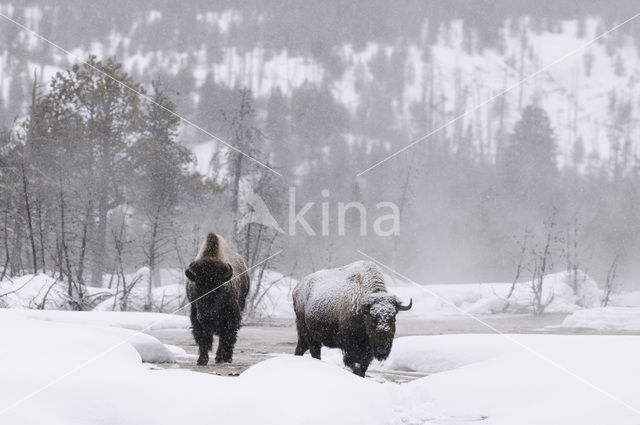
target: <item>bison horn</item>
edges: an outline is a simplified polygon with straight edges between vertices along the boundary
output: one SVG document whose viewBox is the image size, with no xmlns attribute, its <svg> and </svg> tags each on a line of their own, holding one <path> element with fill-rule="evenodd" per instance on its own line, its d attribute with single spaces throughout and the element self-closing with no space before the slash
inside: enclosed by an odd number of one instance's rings
<svg viewBox="0 0 640 425">
<path fill-rule="evenodd" d="M 406 306 L 401 305 L 403 304 L 398 303 L 397 308 L 398 311 L 407 311 L 411 309 L 412 307 L 412 300 L 410 297 L 410 301 L 408 305 Z"/>
</svg>

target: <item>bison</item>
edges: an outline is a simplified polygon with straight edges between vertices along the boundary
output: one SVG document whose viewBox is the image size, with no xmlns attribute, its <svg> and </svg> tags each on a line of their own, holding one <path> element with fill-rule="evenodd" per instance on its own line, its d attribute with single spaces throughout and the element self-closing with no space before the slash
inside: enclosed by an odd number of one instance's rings
<svg viewBox="0 0 640 425">
<path fill-rule="evenodd" d="M 297 327 L 298 339 L 295 355 L 303 355 L 308 349 L 314 358 L 321 359 L 321 345 L 342 349 L 344 362 L 355 374 L 363 377 L 373 358 L 380 360 L 386 359 L 390 352 L 395 332 L 395 321 L 397 312 L 409 310 L 412 306 L 412 300 L 405 307 L 396 296 L 387 292 L 382 271 L 375 263 L 368 261 L 359 261 L 336 269 L 322 270 L 305 277 L 293 290 L 293 301 Z"/>
<path fill-rule="evenodd" d="M 199 252 L 195 261 L 191 263 L 185 272 L 188 279 L 186 286 L 187 297 L 191 305 L 190 317 L 193 336 L 199 347 L 199 357 L 196 364 L 203 366 L 208 364 L 209 358 L 209 352 L 212 348 L 214 335 L 219 335 L 219 342 L 215 358 L 215 363 L 232 362 L 233 349 L 237 339 L 237 333 L 241 325 L 241 317 L 245 302 L 250 286 L 250 281 L 243 259 L 237 254 L 230 250 L 224 239 L 214 233 L 209 233 Z"/>
</svg>

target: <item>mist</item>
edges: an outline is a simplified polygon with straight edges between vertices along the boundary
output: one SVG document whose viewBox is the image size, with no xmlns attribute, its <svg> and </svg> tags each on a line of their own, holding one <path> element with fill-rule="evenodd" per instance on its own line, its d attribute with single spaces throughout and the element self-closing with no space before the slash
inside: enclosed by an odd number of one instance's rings
<svg viewBox="0 0 640 425">
<path fill-rule="evenodd" d="M 269 266 L 296 277 L 361 258 L 360 249 L 420 283 L 493 282 L 532 278 L 536 256 L 551 233 L 548 272 L 579 268 L 601 282 L 614 267 L 620 284 L 637 288 L 639 243 L 638 104 L 635 88 L 639 66 L 639 25 L 633 21 L 591 42 L 633 13 L 633 2 L 537 2 L 426 2 L 393 7 L 384 2 L 269 3 L 188 2 L 183 5 L 123 1 L 96 3 L 36 2 L 6 3 L 0 9 L 56 45 L 40 40 L 8 21 L 0 29 L 5 53 L 1 61 L 0 122 L 4 128 L 2 142 L 3 263 L 10 275 L 47 268 L 76 281 L 103 285 L 102 276 L 149 266 L 153 269 L 186 267 L 207 231 L 214 230 L 243 247 L 252 264 L 281 248 L 284 254 L 270 260 Z M 381 236 L 373 229 L 381 201 L 395 204 L 399 211 L 397 231 Z M 241 220 L 255 208 L 248 199 L 255 194 L 262 200 L 281 229 Z M 304 217 L 315 234 L 300 226 L 290 230 L 289 213 L 313 202 Z M 106 75 L 119 75 L 144 97 L 110 81 Z M 364 235 L 361 210 L 339 208 L 356 201 L 365 209 Z M 114 113 L 105 102 L 105 95 L 122 107 Z M 66 93 L 76 88 L 87 91 L 66 99 Z M 102 107 L 105 115 L 99 119 L 90 115 Z M 297 191 L 291 207 L 290 187 Z"/>
</svg>

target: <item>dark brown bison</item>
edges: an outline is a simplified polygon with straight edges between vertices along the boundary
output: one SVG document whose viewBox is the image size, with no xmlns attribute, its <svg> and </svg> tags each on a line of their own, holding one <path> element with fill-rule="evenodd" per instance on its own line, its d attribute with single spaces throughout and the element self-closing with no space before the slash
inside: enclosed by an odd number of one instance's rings
<svg viewBox="0 0 640 425">
<path fill-rule="evenodd" d="M 314 358 L 320 359 L 322 345 L 342 350 L 344 363 L 357 375 L 364 376 L 373 358 L 383 360 L 387 358 L 391 349 L 395 331 L 396 312 L 409 310 L 412 305 L 411 301 L 404 307 L 396 296 L 387 292 L 382 271 L 375 263 L 367 261 L 359 261 L 336 269 L 322 270 L 305 277 L 293 290 L 293 301 L 296 318 L 298 341 L 295 354 L 302 355 L 309 349 Z"/>
<path fill-rule="evenodd" d="M 188 279 L 186 286 L 187 297 L 191 303 L 191 312 L 190 316 L 193 336 L 199 347 L 198 365 L 207 365 L 209 358 L 208 352 L 212 349 L 214 335 L 219 335 L 219 343 L 215 359 L 215 363 L 232 362 L 233 349 L 237 339 L 237 333 L 241 325 L 241 317 L 245 302 L 250 286 L 250 280 L 243 260 L 239 255 L 230 250 L 224 239 L 214 233 L 209 233 L 195 261 L 191 263 L 185 272 Z"/>
</svg>

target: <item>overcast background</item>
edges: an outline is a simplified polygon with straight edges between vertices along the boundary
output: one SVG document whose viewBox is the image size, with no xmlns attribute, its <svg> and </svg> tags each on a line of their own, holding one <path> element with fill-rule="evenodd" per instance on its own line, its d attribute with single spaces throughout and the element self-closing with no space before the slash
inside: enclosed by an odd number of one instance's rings
<svg viewBox="0 0 640 425">
<path fill-rule="evenodd" d="M 632 21 L 482 107 L 473 108 L 635 14 L 635 1 L 444 1 L 404 2 L 370 1 L 185 2 L 113 1 L 3 1 L 0 10 L 86 61 L 93 54 L 110 73 L 128 72 L 131 84 L 140 83 L 152 97 L 182 116 L 281 173 L 282 177 L 239 155 L 194 127 L 159 116 L 158 127 L 148 128 L 155 109 L 138 97 L 141 121 L 125 108 L 105 126 L 87 121 L 51 134 L 52 77 L 79 61 L 0 18 L 0 123 L 4 129 L 0 157 L 3 167 L 2 260 L 18 273 L 48 264 L 82 282 L 91 271 L 94 284 L 104 274 L 143 266 L 184 267 L 209 229 L 228 236 L 252 265 L 279 249 L 285 249 L 269 266 L 295 275 L 360 259 L 359 248 L 422 283 L 485 282 L 528 279 L 541 270 L 536 262 L 549 244 L 547 272 L 579 267 L 600 282 L 615 268 L 619 282 L 636 289 L 640 250 L 638 140 L 639 132 L 640 22 Z M 247 186 L 257 192 L 286 231 L 289 187 L 296 187 L 296 203 L 317 202 L 307 215 L 309 223 L 320 233 L 321 190 L 329 189 L 330 235 L 283 235 L 257 225 L 237 229 L 237 220 L 248 211 Z M 373 236 L 373 221 L 382 213 L 375 203 L 393 201 L 402 213 L 399 236 Z M 357 215 L 348 216 L 346 236 L 338 236 L 337 202 L 359 201 L 366 205 L 368 237 L 360 237 Z M 93 148 L 116 133 L 120 139 L 109 160 L 120 165 L 101 173 L 103 151 L 93 154 Z M 356 174 L 469 110 L 469 114 L 363 175 Z M 139 142 L 161 134 L 168 142 L 155 164 L 146 162 L 155 146 Z M 49 148 L 30 150 L 29 166 L 18 172 L 30 136 Z M 86 140 L 50 151 L 50 140 Z M 24 120 L 42 120 L 42 135 Z M 68 223 L 61 229 L 60 211 L 67 211 Z M 31 104 L 49 111 L 35 116 Z M 32 201 L 27 218 L 24 194 Z"/>
</svg>

